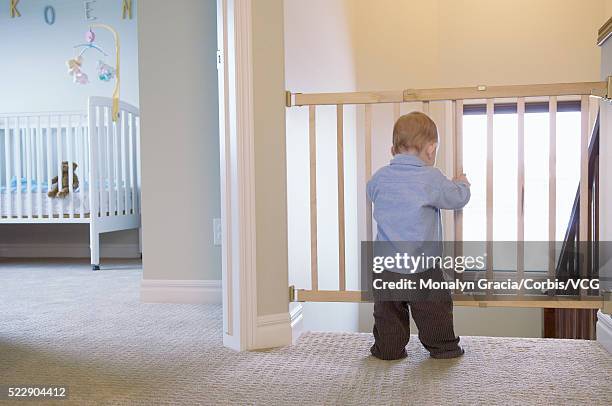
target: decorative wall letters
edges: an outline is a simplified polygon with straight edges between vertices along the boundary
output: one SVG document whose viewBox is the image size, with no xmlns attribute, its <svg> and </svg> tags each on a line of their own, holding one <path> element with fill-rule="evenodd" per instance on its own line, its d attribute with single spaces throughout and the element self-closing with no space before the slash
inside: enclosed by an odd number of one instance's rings
<svg viewBox="0 0 612 406">
<path fill-rule="evenodd" d="M 85 0 L 84 3 L 85 12 L 85 16 L 88 21 L 92 21 L 97 19 L 98 18 L 93 15 L 93 3 L 97 2 L 95 0 Z"/>
<path fill-rule="evenodd" d="M 86 21 L 93 21 L 98 19 L 95 13 L 95 4 L 98 0 L 82 0 L 84 9 L 85 17 Z M 133 0 L 121 0 L 121 3 L 117 0 L 117 5 L 121 4 L 121 11 L 122 19 L 133 19 Z M 46 5 L 43 10 L 43 15 L 45 23 L 52 26 L 56 20 L 56 9 L 51 5 Z M 17 18 L 23 16 L 19 10 L 18 6 L 21 0 L 8 0 L 9 10 L 9 16 L 12 18 Z"/>
<path fill-rule="evenodd" d="M 122 18 L 125 19 L 127 17 L 131 20 L 133 16 L 132 11 L 132 0 L 123 0 L 122 13 Z"/>
<path fill-rule="evenodd" d="M 10 14 L 12 18 L 19 17 L 21 17 L 21 13 L 18 11 L 17 6 L 20 0 L 10 0 Z"/>
<path fill-rule="evenodd" d="M 45 22 L 49 25 L 53 25 L 55 22 L 55 9 L 51 6 L 46 6 L 44 10 L 44 16 Z"/>
</svg>

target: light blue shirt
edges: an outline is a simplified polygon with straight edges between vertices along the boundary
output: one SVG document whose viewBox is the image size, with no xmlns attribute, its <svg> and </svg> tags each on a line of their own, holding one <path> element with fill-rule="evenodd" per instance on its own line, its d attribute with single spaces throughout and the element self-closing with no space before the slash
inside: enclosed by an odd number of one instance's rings
<svg viewBox="0 0 612 406">
<path fill-rule="evenodd" d="M 378 170 L 367 184 L 367 195 L 374 205 L 373 215 L 377 225 L 377 241 L 408 242 L 442 242 L 443 236 L 440 209 L 454 210 L 463 208 L 470 200 L 470 189 L 467 183 L 459 181 L 452 181 L 445 177 L 439 169 L 427 165 L 415 155 L 407 154 L 399 154 L 394 156 L 389 165 Z M 435 244 L 439 248 L 426 250 L 425 255 L 441 255 L 441 244 Z M 421 253 L 418 244 L 413 244 L 415 251 L 411 254 L 416 255 Z M 424 244 L 430 248 L 432 244 Z"/>
</svg>

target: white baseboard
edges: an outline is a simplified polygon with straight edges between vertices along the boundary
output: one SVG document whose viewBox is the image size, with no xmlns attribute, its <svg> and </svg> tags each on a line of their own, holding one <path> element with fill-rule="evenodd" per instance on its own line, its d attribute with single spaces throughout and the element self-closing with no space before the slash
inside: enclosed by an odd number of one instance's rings
<svg viewBox="0 0 612 406">
<path fill-rule="evenodd" d="M 290 345 L 292 341 L 291 320 L 288 312 L 262 316 L 257 316 L 257 323 L 253 348 L 249 348 L 252 350 L 265 349 Z"/>
<path fill-rule="evenodd" d="M 90 258 L 90 248 L 88 244 L 0 244 L 0 257 L 11 258 Z M 138 258 L 140 254 L 139 244 L 101 244 L 101 258 Z"/>
<path fill-rule="evenodd" d="M 290 306 L 290 323 L 292 334 L 292 344 L 295 344 L 297 340 L 303 332 L 303 307 L 301 303 L 291 303 Z"/>
<path fill-rule="evenodd" d="M 222 300 L 222 286 L 220 280 L 157 280 L 143 279 L 141 283 L 140 298 L 143 303 L 170 303 L 193 304 L 221 304 Z"/>
<path fill-rule="evenodd" d="M 257 325 L 255 333 L 254 347 L 249 349 L 254 350 L 272 348 L 285 346 L 293 344 L 301 334 L 303 321 L 302 305 L 298 303 L 292 306 L 290 312 L 287 312 L 257 317 Z"/>
<path fill-rule="evenodd" d="M 596 330 L 597 336 L 597 341 L 612 355 L 612 317 L 599 311 L 597 315 L 598 319 Z"/>
</svg>

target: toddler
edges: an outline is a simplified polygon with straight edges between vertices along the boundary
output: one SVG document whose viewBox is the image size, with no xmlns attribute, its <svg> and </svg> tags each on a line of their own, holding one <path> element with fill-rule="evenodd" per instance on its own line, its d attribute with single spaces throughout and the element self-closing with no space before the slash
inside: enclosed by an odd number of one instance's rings
<svg viewBox="0 0 612 406">
<path fill-rule="evenodd" d="M 368 196 L 374 205 L 373 215 L 377 223 L 377 241 L 406 242 L 443 242 L 440 209 L 455 210 L 463 208 L 470 200 L 470 184 L 464 174 L 450 181 L 434 166 L 438 145 L 438 134 L 436 125 L 427 115 L 419 112 L 413 112 L 399 117 L 393 129 L 392 159 L 388 165 L 378 170 L 367 184 Z M 410 289 L 400 300 L 374 300 L 374 324 L 373 333 L 376 340 L 370 351 L 377 358 L 388 360 L 399 359 L 407 356 L 405 348 L 410 338 L 410 312 L 419 331 L 419 339 L 433 358 L 452 358 L 460 356 L 464 353 L 454 332 L 453 323 L 453 307 L 451 293 L 445 290 Z M 401 274 L 399 270 L 385 271 L 387 279 L 424 279 L 443 280 L 442 270 L 435 268 L 413 270 L 412 274 Z"/>
</svg>

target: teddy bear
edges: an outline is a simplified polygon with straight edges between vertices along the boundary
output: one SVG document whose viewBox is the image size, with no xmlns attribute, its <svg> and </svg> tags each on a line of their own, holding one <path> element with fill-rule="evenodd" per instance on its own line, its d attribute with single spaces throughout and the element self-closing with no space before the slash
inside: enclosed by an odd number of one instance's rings
<svg viewBox="0 0 612 406">
<path fill-rule="evenodd" d="M 75 58 L 69 59 L 66 63 L 68 70 L 69 75 L 73 75 L 79 71 L 82 65 L 82 59 L 80 56 Z"/>
<path fill-rule="evenodd" d="M 69 75 L 73 76 L 74 83 L 82 84 L 86 84 L 89 82 L 87 74 L 81 71 L 81 67 L 83 62 L 82 56 L 78 56 L 75 58 L 69 59 L 66 63 L 68 70 Z"/>
<path fill-rule="evenodd" d="M 52 183 L 51 188 L 48 193 L 49 198 L 62 198 L 66 197 L 69 193 L 69 165 L 68 161 L 62 161 L 62 188 L 63 189 L 59 190 L 58 180 L 60 179 L 56 176 L 52 179 Z M 79 180 L 77 175 L 76 170 L 78 166 L 75 162 L 72 162 L 73 170 L 73 191 L 77 189 L 79 185 Z"/>
</svg>

